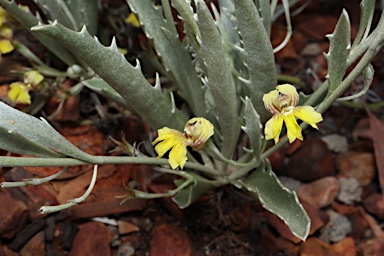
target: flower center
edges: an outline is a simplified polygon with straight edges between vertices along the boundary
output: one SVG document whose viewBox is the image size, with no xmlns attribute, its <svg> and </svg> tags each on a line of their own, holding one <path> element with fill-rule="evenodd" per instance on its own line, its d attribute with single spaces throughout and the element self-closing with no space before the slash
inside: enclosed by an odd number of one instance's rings
<svg viewBox="0 0 384 256">
<path fill-rule="evenodd" d="M 295 106 L 285 106 L 285 107 L 281 109 L 281 113 L 284 115 L 289 115 L 293 113 L 294 107 Z"/>
<path fill-rule="evenodd" d="M 278 92 L 278 102 L 279 100 L 281 110 L 283 111 L 283 109 L 284 109 L 290 105 L 290 101 L 289 96 L 284 94 L 280 92 Z"/>
</svg>

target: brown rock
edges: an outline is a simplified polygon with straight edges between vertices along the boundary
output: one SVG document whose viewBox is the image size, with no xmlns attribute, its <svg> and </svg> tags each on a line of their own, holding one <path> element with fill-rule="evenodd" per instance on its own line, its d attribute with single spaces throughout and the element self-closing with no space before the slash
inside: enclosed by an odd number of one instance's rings
<svg viewBox="0 0 384 256">
<path fill-rule="evenodd" d="M 332 245 L 331 250 L 334 254 L 338 255 L 349 256 L 356 256 L 357 252 L 356 251 L 354 240 L 350 237 L 347 237 L 341 241 L 336 243 Z"/>
<path fill-rule="evenodd" d="M 130 222 L 124 221 L 120 221 L 119 219 L 118 224 L 118 231 L 120 235 L 121 235 L 129 234 L 130 233 L 139 231 L 141 229 L 138 226 Z"/>
<path fill-rule="evenodd" d="M 331 249 L 331 245 L 328 244 L 317 238 L 313 237 L 312 237 L 303 242 L 300 246 L 300 256 L 314 256 L 312 255 L 321 256 L 328 256 L 330 255 L 329 250 Z"/>
<path fill-rule="evenodd" d="M 339 184 L 337 179 L 333 177 L 327 177 L 320 179 L 307 184 L 304 184 L 300 186 L 297 193 L 299 197 L 312 205 L 317 209 L 330 205 L 334 200 L 338 193 L 339 189 Z"/>
<path fill-rule="evenodd" d="M 0 236 L 4 238 L 9 239 L 13 238 L 16 234 L 20 232 L 24 226 L 28 217 L 28 210 L 24 203 L 13 198 L 12 198 L 7 190 L 2 190 L 0 193 L 0 201 L 2 206 L 0 208 Z"/>
<path fill-rule="evenodd" d="M 358 246 L 359 255 L 370 255 L 377 256 L 384 255 L 384 242 L 383 238 L 379 238 L 381 237 L 365 241 Z"/>
<path fill-rule="evenodd" d="M 350 177 L 357 179 L 362 186 L 368 185 L 371 182 L 375 175 L 375 162 L 373 153 L 363 152 L 348 151 L 338 154 L 336 158 L 336 165 L 339 172 L 342 176 Z"/>
<path fill-rule="evenodd" d="M 364 207 L 368 212 L 373 214 L 380 218 L 384 218 L 384 196 L 381 194 L 375 193 L 371 195 L 364 199 L 362 203 Z"/>
<path fill-rule="evenodd" d="M 0 246 L 0 256 L 19 256 L 19 254 L 10 249 L 6 246 L 2 246 L 1 248 Z"/>
<path fill-rule="evenodd" d="M 304 141 L 301 147 L 291 158 L 286 168 L 284 175 L 297 179 L 301 181 L 311 181 L 319 179 L 327 176 L 331 176 L 334 172 L 334 166 L 332 154 L 325 143 L 319 138 L 314 137 L 308 139 Z"/>
<path fill-rule="evenodd" d="M 161 224 L 155 227 L 154 227 L 151 233 L 152 234 L 150 254 L 152 256 L 189 256 L 193 255 L 193 251 L 192 244 L 188 236 L 185 231 L 176 226 L 168 224 Z"/>
<path fill-rule="evenodd" d="M 38 233 L 29 240 L 23 247 L 20 251 L 20 256 L 30 256 L 41 255 L 45 255 L 45 238 L 44 231 L 41 231 Z"/>
<path fill-rule="evenodd" d="M 80 227 L 79 231 L 76 235 L 73 242 L 72 247 L 69 254 L 70 256 L 91 255 L 100 255 L 107 256 L 111 255 L 109 243 L 110 245 L 111 235 L 108 229 L 104 224 L 97 222 L 88 222 Z"/>
<path fill-rule="evenodd" d="M 230 229 L 234 231 L 240 232 L 243 231 L 243 232 L 249 229 L 251 225 L 251 221 L 253 212 L 251 206 L 248 204 L 244 204 L 239 207 L 233 208 L 230 210 L 229 215 L 231 219 Z"/>
</svg>

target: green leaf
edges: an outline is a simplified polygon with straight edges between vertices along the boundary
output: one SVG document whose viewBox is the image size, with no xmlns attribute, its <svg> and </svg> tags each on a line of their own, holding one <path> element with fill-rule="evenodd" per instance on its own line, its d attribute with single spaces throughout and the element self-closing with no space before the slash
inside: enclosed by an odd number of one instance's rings
<svg viewBox="0 0 384 256">
<path fill-rule="evenodd" d="M 86 26 L 91 35 L 95 35 L 97 33 L 98 23 L 98 7 L 99 1 L 97 0 L 84 0 L 80 1 L 76 0 L 63 0 L 65 1 L 79 28 Z"/>
<path fill-rule="evenodd" d="M 53 157 L 62 156 L 61 154 L 55 154 L 48 149 L 52 149 L 67 156 L 86 161 L 94 161 L 94 157 L 82 151 L 73 145 L 49 125 L 45 120 L 41 120 L 17 110 L 9 106 L 2 102 L 0 102 L 0 134 L 1 138 L 0 143 L 0 147 L 14 152 L 37 156 Z M 36 148 L 36 154 L 32 153 L 34 145 Z"/>
<path fill-rule="evenodd" d="M 57 22 L 66 27 L 70 29 L 75 31 L 79 31 L 83 26 L 86 26 L 88 31 L 93 35 L 95 35 L 97 30 L 98 8 L 98 0 L 84 0 L 80 1 L 70 0 L 34 0 L 47 17 L 52 21 L 58 20 Z"/>
<path fill-rule="evenodd" d="M 263 95 L 269 92 L 275 88 L 277 84 L 276 66 L 275 66 L 273 50 L 263 23 L 259 16 L 258 12 L 252 0 L 233 0 L 238 24 L 238 28 L 241 34 L 243 42 L 243 52 L 249 73 L 249 81 L 244 81 L 248 89 L 250 98 L 254 107 L 260 116 L 261 122 L 265 122 L 270 117 L 270 113 L 265 108 L 262 99 Z"/>
<path fill-rule="evenodd" d="M 360 4 L 361 11 L 359 29 L 354 40 L 353 44 L 351 48 L 353 49 L 359 45 L 363 37 L 367 36 L 370 30 L 371 25 L 374 11 L 375 10 L 375 6 L 376 0 L 362 0 Z"/>
<path fill-rule="evenodd" d="M 197 199 L 207 191 L 213 188 L 214 188 L 211 181 L 204 178 L 196 174 L 197 173 L 190 172 L 189 174 L 194 178 L 193 182 L 178 192 L 178 194 L 171 199 L 178 205 L 180 209 L 184 209 L 190 205 Z M 182 180 L 176 180 L 175 183 L 178 187 L 179 186 L 184 183 Z"/>
<path fill-rule="evenodd" d="M 222 40 L 214 21 L 205 2 L 198 0 L 196 4 L 198 24 L 201 34 L 201 48 L 203 53 L 207 72 L 206 81 L 215 103 L 215 111 L 217 115 L 223 139 L 221 150 L 225 158 L 231 159 L 234 151 L 236 147 L 240 129 L 239 122 L 237 97 L 234 84 L 232 80 L 231 71 L 226 55 Z"/>
<path fill-rule="evenodd" d="M 57 0 L 53 1 L 49 0 L 34 0 L 43 12 L 49 19 L 52 22 L 56 20 L 57 22 L 66 27 L 72 30 L 79 31 L 82 26 L 78 26 L 77 22 L 76 21 L 68 7 L 64 1 L 65 0 Z"/>
<path fill-rule="evenodd" d="M 0 0 L 0 4 L 26 29 L 28 30 L 32 27 L 38 24 L 40 20 L 38 20 L 35 16 L 31 14 L 29 10 L 25 10 L 16 4 L 14 0 L 9 1 L 7 0 Z M 32 35 L 35 37 L 54 54 L 69 66 L 76 64 L 77 62 L 74 56 L 66 49 L 60 45 L 54 40 L 38 32 L 31 31 Z"/>
<path fill-rule="evenodd" d="M 148 83 L 141 71 L 140 65 L 138 61 L 135 67 L 128 63 L 122 54 L 118 50 L 114 38 L 110 47 L 106 47 L 102 45 L 86 31 L 85 27 L 79 32 L 74 32 L 56 23 L 48 25 L 40 25 L 32 28 L 34 31 L 38 31 L 53 38 L 66 47 L 85 63 L 117 92 L 125 101 L 128 109 L 140 115 L 154 130 L 165 126 L 181 130 L 183 129 L 188 117 L 184 115 L 178 110 L 173 108 L 172 102 L 157 89 Z"/>
<path fill-rule="evenodd" d="M 206 112 L 204 96 L 204 92 L 201 81 L 196 72 L 192 60 L 191 56 L 187 48 L 182 45 L 178 37 L 178 34 L 173 32 L 174 28 L 174 24 L 169 24 L 164 18 L 161 8 L 154 6 L 152 0 L 127 0 L 130 7 L 137 14 L 145 32 L 147 37 L 153 40 L 155 50 L 162 60 L 165 67 L 172 75 L 170 78 L 174 77 L 177 88 L 178 87 L 180 96 L 187 102 L 192 111 L 195 116 L 200 116 L 205 117 L 207 113 Z"/>
<path fill-rule="evenodd" d="M 176 9 L 181 18 L 191 32 L 195 35 L 199 37 L 200 37 L 200 32 L 196 22 L 193 16 L 194 15 L 190 0 L 171 0 L 171 2 L 172 6 Z"/>
<path fill-rule="evenodd" d="M 328 64 L 328 73 L 326 77 L 329 82 L 329 86 L 328 95 L 330 95 L 338 86 L 342 81 L 348 67 L 347 62 L 351 46 L 350 42 L 351 38 L 349 17 L 346 11 L 347 10 L 343 10 L 338 22 L 332 35 L 327 35 L 330 41 L 329 52 L 325 56 L 327 60 Z"/>
<path fill-rule="evenodd" d="M 128 107 L 127 106 L 123 98 L 107 83 L 102 79 L 101 78 L 93 77 L 95 78 L 88 79 L 81 82 L 85 86 L 92 90 L 97 92 L 109 99 L 115 102 L 124 107 Z"/>
<path fill-rule="evenodd" d="M 257 0 L 256 2 L 258 5 L 259 13 L 264 25 L 266 31 L 268 36 L 270 36 L 271 32 L 271 9 L 270 0 Z"/>
<path fill-rule="evenodd" d="M 4 128 L 0 126 L 0 148 L 10 152 L 32 156 L 41 157 L 62 157 L 64 156 L 49 149 L 24 137 L 17 132 L 9 132 L 9 130 Z"/>
<path fill-rule="evenodd" d="M 249 98 L 247 96 L 246 100 L 244 113 L 245 125 L 242 129 L 248 135 L 250 144 L 252 148 L 257 163 L 260 163 L 260 159 L 262 142 L 263 135 L 262 134 L 262 125 L 260 121 L 260 117 L 254 108 Z"/>
<path fill-rule="evenodd" d="M 245 188 L 259 199 L 264 208 L 276 215 L 288 226 L 293 234 L 304 241 L 308 236 L 310 228 L 310 220 L 302 205 L 301 205 L 295 192 L 289 190 L 282 185 L 277 177 L 271 169 L 269 162 L 261 164 L 246 180 L 242 182 Z"/>
</svg>

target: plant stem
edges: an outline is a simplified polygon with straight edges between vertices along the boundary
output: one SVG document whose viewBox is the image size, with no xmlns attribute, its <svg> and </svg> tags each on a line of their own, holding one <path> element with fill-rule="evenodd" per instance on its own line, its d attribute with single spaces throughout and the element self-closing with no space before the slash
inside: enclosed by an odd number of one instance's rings
<svg viewBox="0 0 384 256">
<path fill-rule="evenodd" d="M 2 156 L 0 159 L 0 165 L 4 167 L 27 166 L 43 167 L 48 166 L 72 166 L 76 165 L 107 164 L 136 164 L 159 165 L 169 165 L 168 161 L 167 159 L 163 159 L 148 157 L 140 157 L 118 156 L 91 156 L 95 160 L 91 162 L 86 162 L 81 160 L 70 158 L 41 158 L 19 157 L 12 157 Z M 191 169 L 215 176 L 218 176 L 218 171 L 212 168 L 203 165 L 198 163 L 186 162 L 185 167 Z"/>
</svg>

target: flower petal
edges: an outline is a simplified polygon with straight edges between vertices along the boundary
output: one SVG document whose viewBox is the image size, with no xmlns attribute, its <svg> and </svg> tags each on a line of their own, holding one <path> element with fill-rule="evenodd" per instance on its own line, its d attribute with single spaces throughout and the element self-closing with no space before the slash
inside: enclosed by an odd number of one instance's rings
<svg viewBox="0 0 384 256">
<path fill-rule="evenodd" d="M 279 140 L 279 137 L 282 129 L 283 123 L 283 115 L 279 114 L 275 114 L 265 125 L 265 132 L 266 140 L 274 139 L 274 140 L 276 144 Z"/>
<path fill-rule="evenodd" d="M 201 147 L 214 133 L 214 127 L 212 123 L 208 120 L 204 118 L 198 117 L 197 118 L 193 118 L 188 121 L 185 126 L 184 131 L 186 135 L 193 143 L 191 146 L 196 150 L 200 149 L 200 145 Z"/>
<path fill-rule="evenodd" d="M 24 83 L 27 84 L 31 84 L 35 86 L 39 84 L 44 78 L 45 77 L 38 72 L 33 70 L 30 71 L 26 72 L 24 75 Z"/>
<path fill-rule="evenodd" d="M 279 102 L 277 100 L 279 96 L 279 94 L 277 90 L 274 90 L 266 94 L 264 94 L 263 99 L 264 104 L 266 109 L 271 113 L 273 114 L 280 113 L 281 110 L 279 106 Z"/>
<path fill-rule="evenodd" d="M 18 102 L 24 104 L 31 104 L 31 100 L 30 96 L 28 92 L 29 91 L 27 86 L 24 84 L 20 82 L 15 82 L 11 84 L 10 85 L 10 91 L 8 92 L 8 96 L 10 100 L 14 102 Z"/>
<path fill-rule="evenodd" d="M 323 119 L 321 114 L 317 112 L 316 111 L 313 107 L 309 106 L 301 106 L 295 108 L 293 114 L 298 118 L 312 126 L 314 128 L 318 129 L 316 123 L 321 122 Z"/>
<path fill-rule="evenodd" d="M 1 54 L 5 54 L 13 51 L 14 49 L 14 48 L 12 44 L 9 40 L 5 39 L 1 40 L 0 41 L 0 50 Z"/>
<path fill-rule="evenodd" d="M 286 125 L 287 129 L 287 134 L 289 141 L 289 143 L 292 143 L 296 138 L 302 140 L 303 140 L 303 137 L 301 132 L 301 128 L 298 124 L 294 115 L 292 114 L 288 114 L 290 115 L 284 115 L 284 121 Z"/>
<path fill-rule="evenodd" d="M 174 146 L 170 152 L 168 161 L 172 168 L 172 169 L 176 169 L 179 165 L 181 169 L 183 168 L 187 160 L 187 148 L 185 144 L 186 143 L 182 143 Z"/>
</svg>

